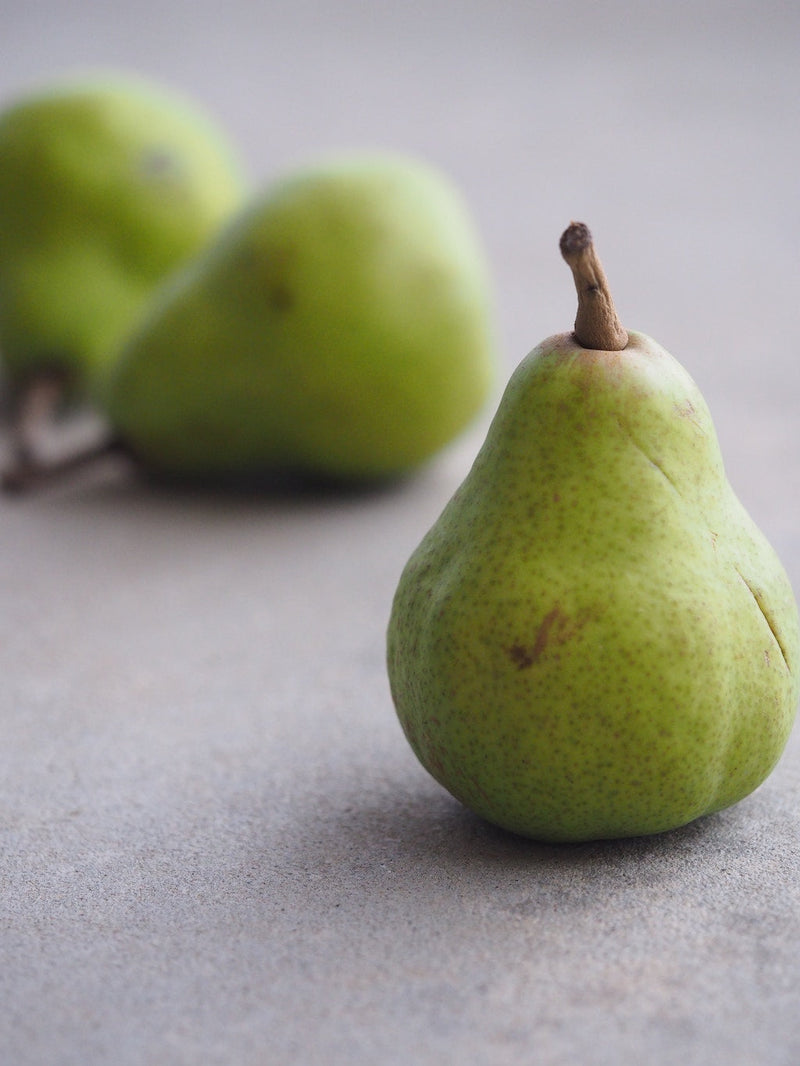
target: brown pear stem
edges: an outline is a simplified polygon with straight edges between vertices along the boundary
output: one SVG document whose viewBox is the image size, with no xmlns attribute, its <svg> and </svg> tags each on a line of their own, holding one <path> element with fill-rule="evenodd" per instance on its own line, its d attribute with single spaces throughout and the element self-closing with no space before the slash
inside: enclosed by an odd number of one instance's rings
<svg viewBox="0 0 800 1066">
<path fill-rule="evenodd" d="M 52 423 L 57 409 L 61 403 L 67 388 L 67 376 L 56 370 L 43 370 L 36 373 L 26 380 L 15 397 L 15 403 L 11 426 L 11 444 L 17 464 L 27 464 L 33 462 L 38 451 L 37 443 L 42 430 Z"/>
<path fill-rule="evenodd" d="M 594 249 L 591 233 L 584 223 L 572 222 L 562 235 L 560 241 L 560 252 L 572 271 L 578 296 L 578 308 L 574 330 L 575 340 L 584 348 L 605 351 L 621 351 L 628 344 L 628 335 L 618 318 L 603 269 Z"/>
<path fill-rule="evenodd" d="M 88 446 L 84 449 L 54 461 L 42 462 L 35 459 L 24 460 L 18 457 L 16 462 L 2 472 L 0 483 L 3 492 L 19 494 L 40 488 L 46 485 L 58 482 L 69 476 L 89 467 L 109 456 L 129 456 L 129 451 L 123 442 L 116 438 L 110 438 Z"/>
</svg>

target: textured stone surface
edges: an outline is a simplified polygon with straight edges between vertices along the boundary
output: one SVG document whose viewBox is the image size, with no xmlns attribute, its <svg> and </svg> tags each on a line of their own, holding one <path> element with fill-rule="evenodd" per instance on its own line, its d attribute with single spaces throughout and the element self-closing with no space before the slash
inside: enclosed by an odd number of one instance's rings
<svg viewBox="0 0 800 1066">
<path fill-rule="evenodd" d="M 36 498 L 0 503 L 0 1060 L 15 1066 L 337 1064 L 650 1064 L 795 1066 L 800 1059 L 800 737 L 796 730 L 774 775 L 742 805 L 664 837 L 598 845 L 540 847 L 494 831 L 458 807 L 418 766 L 394 719 L 383 662 L 384 630 L 396 581 L 408 556 L 463 476 L 482 437 L 481 426 L 419 478 L 391 493 L 347 499 L 223 498 L 155 492 L 112 466 Z M 784 4 L 703 4 L 684 10 L 610 4 L 467 4 L 398 6 L 394 14 L 350 0 L 300 3 L 156 5 L 149 9 L 44 1 L 3 12 L 3 95 L 68 64 L 126 63 L 195 91 L 243 141 L 255 173 L 265 175 L 320 148 L 377 144 L 423 152 L 454 174 L 472 200 L 498 276 L 500 331 L 508 371 L 540 339 L 569 327 L 575 310 L 572 282 L 558 254 L 558 234 L 573 216 L 592 225 L 622 320 L 660 340 L 695 377 L 713 413 L 731 481 L 800 586 L 800 463 L 796 337 L 797 13 Z"/>
</svg>

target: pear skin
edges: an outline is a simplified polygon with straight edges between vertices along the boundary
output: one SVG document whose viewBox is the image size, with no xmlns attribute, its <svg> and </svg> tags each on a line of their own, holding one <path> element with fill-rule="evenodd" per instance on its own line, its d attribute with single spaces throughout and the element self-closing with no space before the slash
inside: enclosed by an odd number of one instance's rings
<svg viewBox="0 0 800 1066">
<path fill-rule="evenodd" d="M 178 93 L 129 75 L 100 73 L 47 85 L 13 101 L 0 116 L 0 352 L 7 378 L 15 387 L 42 373 L 59 376 L 73 393 L 91 392 L 96 377 L 116 357 L 119 344 L 162 279 L 197 253 L 244 200 L 246 184 L 242 167 L 227 139 L 212 120 Z"/>
<path fill-rule="evenodd" d="M 129 339 L 109 377 L 104 406 L 117 432 L 145 468 L 171 477 L 229 479 L 279 472 L 348 481 L 389 479 L 414 469 L 466 427 L 485 403 L 495 372 L 489 271 L 468 209 L 448 179 L 421 162 L 394 155 L 354 154 L 321 161 L 293 173 L 263 191 L 179 277 L 171 280 Z"/>
<path fill-rule="evenodd" d="M 543 841 L 579 841 L 663 832 L 733 804 L 753 791 L 773 769 L 788 739 L 800 693 L 800 639 L 797 608 L 787 575 L 772 548 L 743 508 L 726 477 L 712 419 L 698 388 L 680 364 L 656 342 L 639 332 L 603 332 L 622 347 L 610 351 L 586 347 L 571 333 L 548 338 L 530 353 L 513 374 L 473 468 L 408 562 L 395 594 L 388 631 L 388 670 L 394 704 L 405 735 L 423 766 L 462 803 L 497 826 Z M 575 280 L 593 302 L 605 300 L 606 279 L 582 264 Z"/>
</svg>

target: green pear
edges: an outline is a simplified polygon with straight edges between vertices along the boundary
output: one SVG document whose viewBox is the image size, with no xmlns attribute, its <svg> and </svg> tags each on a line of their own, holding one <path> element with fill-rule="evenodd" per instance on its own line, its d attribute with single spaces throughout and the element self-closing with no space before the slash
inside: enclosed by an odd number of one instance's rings
<svg viewBox="0 0 800 1066">
<path fill-rule="evenodd" d="M 774 768 L 787 740 L 798 703 L 800 658 L 797 609 L 787 574 L 729 485 L 709 412 L 689 373 L 653 339 L 621 328 L 586 226 L 574 223 L 562 237 L 562 252 L 574 270 L 580 305 L 574 333 L 547 338 L 515 370 L 473 468 L 406 565 L 395 595 L 388 630 L 388 670 L 394 703 L 406 737 L 424 767 L 468 808 L 501 827 L 541 841 L 582 841 L 662 832 L 733 804 L 754 790 Z"/>
<path fill-rule="evenodd" d="M 161 279 L 199 251 L 244 199 L 245 185 L 242 170 L 224 136 L 212 120 L 175 92 L 131 76 L 99 74 L 49 85 L 13 101 L 0 116 L 0 349 L 6 378 L 17 386 L 40 374 L 56 375 L 77 392 L 87 388 L 116 353 L 120 342 Z"/>
<path fill-rule="evenodd" d="M 426 164 L 389 153 L 339 155 L 295 171 L 257 196 L 192 264 L 169 281 L 127 341 L 106 385 L 104 407 L 120 439 L 146 469 L 172 477 L 245 478 L 278 472 L 338 480 L 380 480 L 412 470 L 462 430 L 484 404 L 494 375 L 488 268 L 467 208 L 450 181 Z"/>
</svg>

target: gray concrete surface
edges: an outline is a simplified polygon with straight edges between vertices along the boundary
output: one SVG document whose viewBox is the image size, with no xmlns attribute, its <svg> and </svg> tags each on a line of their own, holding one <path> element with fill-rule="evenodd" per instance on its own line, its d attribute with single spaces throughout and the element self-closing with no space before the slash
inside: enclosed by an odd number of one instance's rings
<svg viewBox="0 0 800 1066">
<path fill-rule="evenodd" d="M 7 1066 L 357 1064 L 793 1066 L 800 1062 L 800 740 L 796 731 L 775 774 L 740 806 L 660 838 L 562 848 L 538 846 L 497 832 L 461 809 L 418 768 L 394 718 L 383 663 L 384 628 L 400 567 L 464 474 L 484 431 L 480 424 L 413 481 L 391 492 L 351 498 L 224 498 L 156 491 L 110 465 L 68 486 L 0 506 L 0 1058 Z M 731 479 L 800 586 L 800 477 L 798 337 L 799 7 L 785 2 L 635 4 L 618 2 L 369 4 L 355 1 L 110 4 L 103 2 L 0 3 L 2 98 L 56 71 L 82 65 L 129 66 L 189 89 L 231 127 L 258 182 L 326 148 L 378 145 L 421 153 L 448 170 L 469 195 L 495 270 L 504 375 L 540 338 L 571 326 L 574 299 L 556 239 L 571 217 L 592 225 L 625 323 L 658 337 L 695 375 L 715 415 Z"/>
</svg>

